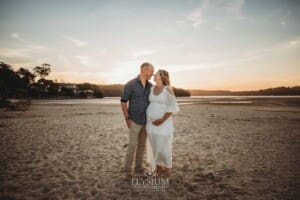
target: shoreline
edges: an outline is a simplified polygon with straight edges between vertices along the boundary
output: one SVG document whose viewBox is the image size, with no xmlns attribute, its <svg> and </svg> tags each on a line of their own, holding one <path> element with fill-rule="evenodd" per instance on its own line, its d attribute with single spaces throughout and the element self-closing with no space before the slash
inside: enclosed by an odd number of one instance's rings
<svg viewBox="0 0 300 200">
<path fill-rule="evenodd" d="M 269 97 L 264 96 L 260 96 L 256 97 L 250 96 L 247 97 L 243 96 L 227 96 L 229 97 L 220 96 L 214 97 L 216 96 L 207 97 L 209 96 L 201 97 L 177 97 L 177 102 L 178 100 L 179 105 L 187 105 L 191 104 L 195 105 L 199 104 L 216 105 L 231 105 L 238 106 L 242 105 L 251 106 L 283 106 L 300 107 L 300 96 L 292 96 L 294 97 L 286 96 L 267 96 Z M 14 104 L 22 103 L 26 102 L 36 104 L 44 104 L 42 103 L 51 104 L 94 104 L 119 105 L 119 100 L 118 102 L 119 97 L 106 97 L 102 98 L 44 98 L 38 99 L 40 98 L 34 99 L 9 99 L 10 103 L 16 103 Z"/>
</svg>

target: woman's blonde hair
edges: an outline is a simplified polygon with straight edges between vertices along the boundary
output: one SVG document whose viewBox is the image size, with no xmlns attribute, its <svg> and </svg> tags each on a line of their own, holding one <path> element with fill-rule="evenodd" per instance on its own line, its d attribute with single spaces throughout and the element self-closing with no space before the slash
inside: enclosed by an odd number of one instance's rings
<svg viewBox="0 0 300 200">
<path fill-rule="evenodd" d="M 159 75 L 160 74 L 161 79 L 163 83 L 163 85 L 168 86 L 170 85 L 169 73 L 165 70 L 161 70 L 163 69 L 159 70 L 158 71 Z"/>
</svg>

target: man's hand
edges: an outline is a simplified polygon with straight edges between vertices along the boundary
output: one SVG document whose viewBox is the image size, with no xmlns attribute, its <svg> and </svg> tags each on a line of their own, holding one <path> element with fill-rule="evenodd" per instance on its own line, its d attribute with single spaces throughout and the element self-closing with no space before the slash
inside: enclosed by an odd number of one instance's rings
<svg viewBox="0 0 300 200">
<path fill-rule="evenodd" d="M 130 128 L 131 124 L 132 120 L 131 122 L 131 119 L 126 119 L 126 123 L 128 128 Z"/>
<path fill-rule="evenodd" d="M 164 122 L 165 120 L 161 118 L 162 119 L 158 119 L 152 122 L 155 126 L 158 126 Z"/>
</svg>

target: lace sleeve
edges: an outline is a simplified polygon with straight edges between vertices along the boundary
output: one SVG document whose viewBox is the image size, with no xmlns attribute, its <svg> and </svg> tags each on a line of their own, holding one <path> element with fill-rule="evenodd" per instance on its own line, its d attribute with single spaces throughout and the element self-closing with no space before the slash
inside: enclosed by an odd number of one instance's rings
<svg viewBox="0 0 300 200">
<path fill-rule="evenodd" d="M 166 88 L 167 92 L 166 90 L 167 96 L 166 94 L 167 98 L 167 112 L 172 112 L 173 115 L 177 114 L 180 110 L 178 104 L 176 100 L 176 96 L 175 95 L 170 93 L 170 91 L 168 91 L 168 88 Z"/>
</svg>

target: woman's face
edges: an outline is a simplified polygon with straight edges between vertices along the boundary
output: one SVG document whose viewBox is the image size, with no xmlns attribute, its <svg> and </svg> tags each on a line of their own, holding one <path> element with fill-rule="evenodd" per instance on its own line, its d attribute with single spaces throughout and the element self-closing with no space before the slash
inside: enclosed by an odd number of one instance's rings
<svg viewBox="0 0 300 200">
<path fill-rule="evenodd" d="M 154 75 L 154 79 L 155 83 L 159 85 L 162 84 L 161 76 L 160 76 L 159 72 L 156 72 Z"/>
</svg>

